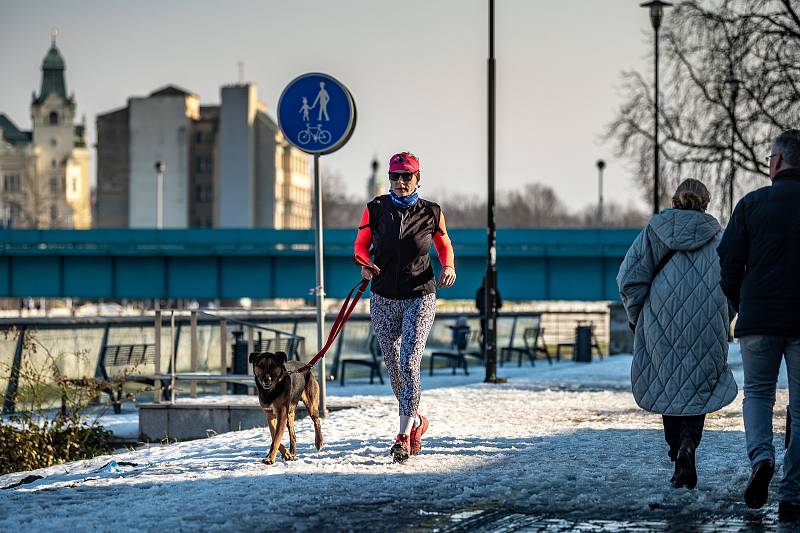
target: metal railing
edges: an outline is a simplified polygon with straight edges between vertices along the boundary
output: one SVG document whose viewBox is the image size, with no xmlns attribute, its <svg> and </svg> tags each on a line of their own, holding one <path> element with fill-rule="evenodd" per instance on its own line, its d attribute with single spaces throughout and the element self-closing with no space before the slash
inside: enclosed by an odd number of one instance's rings
<svg viewBox="0 0 800 533">
<path fill-rule="evenodd" d="M 189 381 L 189 396 L 197 397 L 199 382 L 219 383 L 219 392 L 225 394 L 229 383 L 253 383 L 251 373 L 239 375 L 228 373 L 230 347 L 236 333 L 246 338 L 248 353 L 252 352 L 260 337 L 297 339 L 299 360 L 306 360 L 306 350 L 316 354 L 315 315 L 314 310 L 270 311 L 238 311 L 229 309 L 199 310 L 192 311 L 168 309 L 137 317 L 24 318 L 0 319 L 0 332 L 15 328 L 18 336 L 1 337 L 0 357 L 10 369 L 8 376 L 0 376 L 0 390 L 5 386 L 4 412 L 13 412 L 21 364 L 26 358 L 35 356 L 23 349 L 25 332 L 42 336 L 46 333 L 45 343 L 74 346 L 87 353 L 87 362 L 72 369 L 70 377 L 79 378 L 85 377 L 106 378 L 104 354 L 107 345 L 152 344 L 155 352 L 152 372 L 139 372 L 138 376 L 152 379 L 156 402 L 162 401 L 166 383 L 169 401 L 174 401 L 179 391 L 177 381 Z M 527 323 L 534 321 L 544 329 L 544 341 L 552 352 L 558 344 L 574 341 L 575 327 L 581 322 L 593 322 L 595 333 L 606 354 L 609 340 L 609 308 L 596 306 L 592 309 L 519 311 L 500 312 L 498 328 L 498 346 L 522 345 L 522 335 Z M 365 343 L 370 321 L 368 312 L 352 315 L 343 335 L 326 358 L 326 363 L 334 376 L 342 354 L 356 350 L 363 334 Z M 480 317 L 477 312 L 438 312 L 428 343 L 428 350 L 449 348 L 451 333 L 446 325 L 465 316 L 473 329 L 479 329 Z M 185 329 L 189 329 L 188 371 L 180 371 L 181 361 L 186 369 L 186 343 L 182 341 Z M 198 333 L 202 328 L 204 343 L 199 342 Z M 308 340 L 301 330 L 307 330 Z"/>
</svg>

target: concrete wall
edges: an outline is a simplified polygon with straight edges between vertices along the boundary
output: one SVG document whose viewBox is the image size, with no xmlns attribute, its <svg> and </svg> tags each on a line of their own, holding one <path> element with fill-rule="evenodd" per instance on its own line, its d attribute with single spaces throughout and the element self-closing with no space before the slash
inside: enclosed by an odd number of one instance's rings
<svg viewBox="0 0 800 533">
<path fill-rule="evenodd" d="M 164 228 L 188 228 L 189 168 L 190 140 L 192 129 L 192 119 L 197 117 L 198 109 L 197 100 L 194 96 L 165 95 L 142 98 L 132 98 L 129 103 L 130 165 L 129 224 L 131 228 L 156 228 L 156 175 L 153 164 L 161 160 L 166 166 L 164 181 Z"/>
<path fill-rule="evenodd" d="M 96 215 L 95 226 L 103 228 L 123 228 L 129 225 L 129 185 L 130 157 L 129 112 L 127 107 L 122 109 L 97 116 L 96 122 L 97 132 L 97 164 Z"/>
<path fill-rule="evenodd" d="M 217 198 L 218 228 L 254 227 L 256 220 L 255 206 L 256 190 L 256 163 L 255 144 L 256 138 L 254 124 L 257 108 L 257 95 L 255 86 L 250 84 L 223 87 L 221 93 L 221 103 L 218 142 L 219 172 L 219 186 L 215 192 Z"/>
</svg>

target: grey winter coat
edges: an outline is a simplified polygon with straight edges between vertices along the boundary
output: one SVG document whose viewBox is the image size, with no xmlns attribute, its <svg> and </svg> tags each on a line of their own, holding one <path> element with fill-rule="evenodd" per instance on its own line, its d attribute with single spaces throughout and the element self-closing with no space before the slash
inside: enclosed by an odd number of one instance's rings
<svg viewBox="0 0 800 533">
<path fill-rule="evenodd" d="M 720 225 L 713 216 L 697 211 L 669 209 L 653 217 L 628 250 L 617 277 L 620 294 L 630 322 L 635 325 L 634 356 L 631 373 L 633 395 L 638 405 L 645 410 L 660 414 L 689 416 L 713 412 L 732 402 L 737 394 L 737 386 L 727 363 L 729 319 L 728 302 L 720 287 L 720 268 L 716 250 L 722 234 Z M 671 248 L 678 251 L 654 278 L 655 267 Z"/>
</svg>

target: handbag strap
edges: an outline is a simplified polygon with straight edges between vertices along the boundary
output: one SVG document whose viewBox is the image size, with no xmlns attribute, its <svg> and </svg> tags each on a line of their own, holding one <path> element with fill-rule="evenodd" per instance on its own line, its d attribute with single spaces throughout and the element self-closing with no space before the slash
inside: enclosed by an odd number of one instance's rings
<svg viewBox="0 0 800 533">
<path fill-rule="evenodd" d="M 653 280 L 658 275 L 677 252 L 677 250 L 670 249 L 655 267 L 653 275 Z"/>
</svg>

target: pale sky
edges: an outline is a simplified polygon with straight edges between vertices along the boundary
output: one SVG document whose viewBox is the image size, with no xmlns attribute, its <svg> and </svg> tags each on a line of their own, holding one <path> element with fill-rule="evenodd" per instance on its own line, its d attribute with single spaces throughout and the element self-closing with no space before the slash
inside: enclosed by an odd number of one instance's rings
<svg viewBox="0 0 800 533">
<path fill-rule="evenodd" d="M 371 158 L 376 154 L 384 167 L 391 153 L 408 149 L 420 157 L 423 176 L 421 195 L 444 203 L 451 192 L 486 195 L 486 116 L 487 0 L 258 0 L 138 0 L 134 2 L 99 0 L 0 0 L 0 108 L 22 129 L 30 129 L 29 108 L 32 90 L 39 90 L 41 62 L 49 46 L 51 28 L 59 29 L 58 45 L 66 61 L 67 89 L 75 94 L 78 114 L 87 116 L 89 143 L 95 144 L 95 115 L 124 106 L 129 96 L 144 95 L 163 85 L 176 84 L 200 95 L 202 105 L 218 103 L 220 86 L 238 81 L 237 61 L 243 61 L 245 81 L 254 82 L 273 119 L 282 87 L 300 73 L 315 71 L 331 74 L 351 88 L 359 112 L 354 137 L 339 151 L 323 158 L 323 169 L 344 176 L 349 192 L 364 196 Z M 648 208 L 633 186 L 630 165 L 612 158 L 612 147 L 600 138 L 621 103 L 620 71 L 636 68 L 650 74 L 647 13 L 636 0 L 496 0 L 497 111 L 497 187 L 507 190 L 535 181 L 551 185 L 572 210 L 597 201 L 596 159 L 607 159 L 605 198 Z"/>
</svg>

